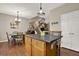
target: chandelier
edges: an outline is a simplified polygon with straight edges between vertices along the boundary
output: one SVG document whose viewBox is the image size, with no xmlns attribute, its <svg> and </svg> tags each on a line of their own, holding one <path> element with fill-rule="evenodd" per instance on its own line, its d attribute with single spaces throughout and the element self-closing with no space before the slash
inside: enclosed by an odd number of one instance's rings
<svg viewBox="0 0 79 59">
<path fill-rule="evenodd" d="M 19 16 L 19 11 L 17 11 L 17 18 L 16 16 L 15 21 L 16 25 L 18 25 L 21 21 L 20 17 Z"/>
<path fill-rule="evenodd" d="M 19 11 L 17 11 L 17 15 L 14 21 L 15 22 L 10 22 L 10 28 L 14 29 L 18 28 L 19 24 L 21 21 L 20 17 L 19 16 Z"/>
</svg>

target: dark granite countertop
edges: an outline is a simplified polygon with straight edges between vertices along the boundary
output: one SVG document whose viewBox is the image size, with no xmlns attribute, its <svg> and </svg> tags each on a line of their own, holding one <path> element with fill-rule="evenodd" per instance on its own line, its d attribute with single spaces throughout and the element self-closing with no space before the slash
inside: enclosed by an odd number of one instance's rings
<svg viewBox="0 0 79 59">
<path fill-rule="evenodd" d="M 49 43 L 51 43 L 61 38 L 63 36 L 59 36 L 47 35 L 43 36 L 34 34 L 28 34 L 30 35 L 25 35 L 31 37 L 38 40 L 43 41 Z"/>
</svg>

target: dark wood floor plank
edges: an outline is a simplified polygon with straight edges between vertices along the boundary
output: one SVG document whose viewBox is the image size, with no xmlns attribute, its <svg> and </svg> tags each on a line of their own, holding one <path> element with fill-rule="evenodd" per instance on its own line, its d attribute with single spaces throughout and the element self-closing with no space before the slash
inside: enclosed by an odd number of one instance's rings
<svg viewBox="0 0 79 59">
<path fill-rule="evenodd" d="M 27 56 L 27 55 L 24 45 L 18 45 L 20 46 L 17 45 L 15 46 L 11 45 L 13 46 L 8 46 L 8 43 L 4 43 L 0 42 L 0 56 Z M 60 51 L 61 55 L 62 56 L 79 56 L 79 53 L 66 49 L 65 48 L 61 48 L 61 53 Z"/>
</svg>

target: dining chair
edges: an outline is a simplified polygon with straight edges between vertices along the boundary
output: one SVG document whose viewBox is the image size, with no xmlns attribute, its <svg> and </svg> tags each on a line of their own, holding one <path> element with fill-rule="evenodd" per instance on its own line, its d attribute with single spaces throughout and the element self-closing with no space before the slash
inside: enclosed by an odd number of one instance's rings
<svg viewBox="0 0 79 59">
<path fill-rule="evenodd" d="M 21 45 L 23 44 L 23 33 L 21 32 L 19 32 L 16 39 L 16 44 Z"/>
<path fill-rule="evenodd" d="M 13 40 L 9 34 L 8 33 L 7 31 L 6 33 L 8 41 L 8 44 L 9 46 L 13 44 Z"/>
</svg>

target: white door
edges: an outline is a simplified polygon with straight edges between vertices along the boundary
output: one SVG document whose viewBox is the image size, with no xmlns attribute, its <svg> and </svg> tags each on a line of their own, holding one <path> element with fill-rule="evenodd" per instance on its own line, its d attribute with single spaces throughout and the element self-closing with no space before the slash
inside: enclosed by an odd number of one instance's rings
<svg viewBox="0 0 79 59">
<path fill-rule="evenodd" d="M 62 46 L 73 50 L 79 51 L 79 11 L 73 11 L 75 12 L 66 13 L 68 14 L 64 14 L 61 16 L 61 20 L 62 34 L 63 35 L 62 42 Z"/>
</svg>

